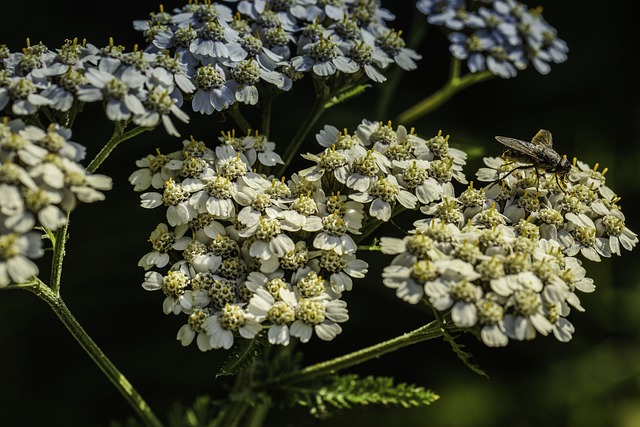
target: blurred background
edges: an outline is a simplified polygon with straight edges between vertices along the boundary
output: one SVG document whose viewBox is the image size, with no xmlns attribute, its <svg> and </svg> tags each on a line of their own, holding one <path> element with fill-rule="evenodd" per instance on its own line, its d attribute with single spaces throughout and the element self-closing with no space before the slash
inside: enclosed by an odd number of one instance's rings
<svg viewBox="0 0 640 427">
<path fill-rule="evenodd" d="M 585 262 L 588 274 L 596 281 L 596 293 L 581 296 L 586 313 L 573 312 L 570 319 L 577 328 L 571 343 L 560 343 L 550 336 L 523 343 L 511 342 L 506 348 L 490 350 L 468 335 L 459 339 L 490 378 L 480 377 L 462 364 L 443 340 L 422 343 L 358 366 L 349 372 L 390 376 L 434 390 L 442 398 L 427 409 L 411 410 L 373 409 L 340 413 L 320 423 L 300 410 L 273 411 L 265 425 L 296 426 L 333 425 L 475 427 L 493 426 L 640 427 L 640 321 L 639 250 L 599 263 Z M 471 178 L 485 155 L 498 155 L 502 150 L 493 137 L 502 134 L 528 140 L 540 127 L 552 131 L 557 151 L 609 169 L 608 183 L 620 196 L 628 227 L 639 233 L 640 97 L 637 68 L 630 65 L 637 48 L 631 27 L 637 23 L 625 0 L 568 2 L 524 1 L 530 7 L 543 6 L 545 18 L 569 45 L 569 59 L 543 77 L 531 68 L 510 81 L 497 78 L 463 91 L 435 112 L 411 124 L 420 135 L 450 134 L 452 146 L 475 151 L 464 172 Z M 137 160 L 159 148 L 164 152 L 174 151 L 181 143 L 158 129 L 121 145 L 98 171 L 114 178 L 114 187 L 104 202 L 81 206 L 71 217 L 71 234 L 63 277 L 62 295 L 79 322 L 162 418 L 175 400 L 190 405 L 197 395 L 223 393 L 225 381 L 213 378 L 225 357 L 224 351 L 200 353 L 194 345 L 183 349 L 174 337 L 185 317 L 162 314 L 162 295 L 142 290 L 143 270 L 135 264 L 148 250 L 148 235 L 162 219 L 158 211 L 143 210 L 127 179 Z M 0 292 L 0 426 L 102 426 L 135 415 L 44 303 L 25 291 Z M 4 2 L 0 41 L 14 51 L 24 46 L 26 37 L 57 48 L 67 38 L 80 37 L 102 47 L 111 36 L 130 50 L 135 43 L 145 45 L 141 35 L 133 30 L 131 20 L 146 19 L 157 3 L 115 0 L 89 7 L 89 3 L 73 0 L 64 3 L 33 0 L 28 3 Z M 371 270 L 347 296 L 351 318 L 341 335 L 329 344 L 314 339 L 304 347 L 306 364 L 320 361 L 388 339 L 425 324 L 432 318 L 427 311 L 404 303 L 380 283 L 381 261 L 367 255 Z M 432 28 L 417 48 L 423 56 L 418 69 L 403 75 L 387 117 L 375 117 L 380 88 L 369 89 L 364 95 L 325 113 L 315 128 L 328 124 L 353 130 L 363 118 L 386 121 L 440 87 L 447 78 L 449 63 L 446 38 Z M 277 104 L 271 139 L 283 145 L 313 99 L 311 92 L 297 91 L 284 95 Z M 87 146 L 91 159 L 112 134 L 110 124 L 97 107 L 79 116 L 73 138 Z M 192 126 L 179 126 L 184 135 L 211 142 L 230 125 L 192 113 Z M 415 11 L 412 2 L 382 1 L 398 17 L 393 27 L 407 31 Z M 171 1 L 163 5 L 167 11 L 183 3 Z"/>
</svg>

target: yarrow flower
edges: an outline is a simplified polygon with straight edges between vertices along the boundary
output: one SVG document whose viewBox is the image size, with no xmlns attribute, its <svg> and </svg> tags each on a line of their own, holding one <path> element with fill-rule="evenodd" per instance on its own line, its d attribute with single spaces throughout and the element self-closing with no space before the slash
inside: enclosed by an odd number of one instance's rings
<svg viewBox="0 0 640 427">
<path fill-rule="evenodd" d="M 74 209 L 79 202 L 89 203 L 105 199 L 102 191 L 111 189 L 111 179 L 105 175 L 90 174 L 77 162 L 84 157 L 84 147 L 70 140 L 71 130 L 52 124 L 45 130 L 26 124 L 20 119 L 10 120 L 4 117 L 0 122 L 0 288 L 12 283 L 22 283 L 38 274 L 38 269 L 32 260 L 41 257 L 44 253 L 40 236 L 32 230 L 38 226 L 53 231 L 67 224 L 67 213 Z"/>
<path fill-rule="evenodd" d="M 340 324 L 348 320 L 346 305 L 340 296 L 354 288 L 354 279 L 364 278 L 369 265 L 358 257 L 356 240 L 377 221 L 387 221 L 401 209 L 415 209 L 453 193 L 451 179 L 466 182 L 461 170 L 466 156 L 461 151 L 449 147 L 448 137 L 420 138 L 413 129 L 364 120 L 353 133 L 327 125 L 315 137 L 325 153 L 302 156 L 317 164 L 293 174 L 289 180 L 257 172 L 283 162 L 275 152 L 275 144 L 255 131 L 240 136 L 233 130 L 221 133 L 216 147 L 207 147 L 203 141 L 184 140 L 182 150 L 164 154 L 149 155 L 136 162 L 139 168 L 129 178 L 135 190 L 143 192 L 140 205 L 149 209 L 165 207 L 166 223 L 159 224 L 150 236 L 151 250 L 140 258 L 139 265 L 147 270 L 143 287 L 151 291 L 161 290 L 165 295 L 163 309 L 166 314 L 185 314 L 189 317 L 176 336 L 184 346 L 195 341 L 201 351 L 232 346 L 236 338 L 253 339 L 265 328 L 270 344 L 287 345 L 293 338 L 307 343 L 315 333 L 321 340 L 332 340 L 342 331 Z M 423 169 L 419 179 L 410 178 L 406 171 L 418 163 Z"/>
<path fill-rule="evenodd" d="M 474 2 L 462 0 L 419 0 L 416 5 L 419 11 L 427 16 L 427 20 L 431 25 L 440 26 L 448 35 L 450 43 L 449 50 L 455 58 L 465 61 L 470 72 L 475 73 L 488 70 L 493 74 L 503 78 L 515 77 L 518 71 L 526 69 L 531 65 L 541 74 L 550 73 L 550 63 L 561 63 L 567 60 L 568 47 L 566 43 L 556 35 L 558 31 L 544 20 L 541 9 L 528 10 L 522 2 L 494 0 L 483 2 Z"/>
<path fill-rule="evenodd" d="M 378 1 L 358 2 L 351 1 L 323 2 L 300 0 L 282 2 L 261 0 L 256 2 L 241 0 L 231 7 L 218 3 L 188 4 L 173 10 L 150 13 L 150 20 L 134 20 L 134 29 L 143 32 L 148 43 L 144 52 L 159 58 L 175 58 L 181 70 L 174 80 L 183 92 L 190 93 L 196 90 L 191 104 L 194 111 L 206 114 L 226 110 L 237 102 L 255 106 L 265 94 L 266 86 L 273 86 L 279 90 L 290 90 L 294 82 L 309 74 L 320 78 L 346 76 L 341 85 L 346 87 L 359 85 L 369 80 L 380 82 L 387 80 L 383 73 L 394 63 L 406 70 L 413 70 L 421 56 L 413 50 L 406 47 L 400 31 L 388 28 L 387 22 L 396 18 L 387 10 L 382 8 Z M 192 81 L 188 85 L 181 76 L 186 74 Z"/>
<path fill-rule="evenodd" d="M 491 182 L 483 188 L 475 189 L 472 182 L 458 197 L 448 196 L 441 201 L 428 204 L 421 209 L 428 217 L 417 221 L 404 239 L 383 237 L 380 242 L 382 252 L 396 256 L 383 272 L 383 283 L 396 291 L 398 297 L 412 304 L 425 302 L 435 310 L 448 314 L 455 325 L 473 332 L 488 346 L 505 346 L 509 340 L 529 340 L 541 335 L 553 334 L 560 341 L 570 341 L 575 328 L 568 319 L 572 308 L 584 312 L 577 292 L 593 292 L 595 287 L 577 255 L 593 261 L 620 253 L 621 247 L 631 251 L 637 243 L 639 237 L 624 225 L 624 217 L 617 203 L 619 199 L 605 183 L 606 170 L 600 171 L 574 159 L 571 171 L 562 179 L 552 172 L 536 170 L 530 165 L 504 156 L 500 158 L 485 158 L 486 167 L 477 172 L 479 180 Z"/>
<path fill-rule="evenodd" d="M 135 51 L 125 52 L 124 47 L 115 45 L 111 39 L 109 45 L 100 49 L 93 45 L 75 39 L 66 41 L 62 47 L 53 51 L 40 43 L 37 47 L 28 45 L 22 52 L 8 52 L 7 57 L 2 59 L 3 77 L 0 81 L 0 109 L 17 116 L 37 115 L 43 109 L 51 116 L 80 113 L 84 103 L 101 102 L 109 120 L 117 122 L 131 121 L 140 126 L 152 128 L 161 123 L 170 135 L 179 136 L 179 132 L 172 121 L 172 117 L 185 123 L 189 123 L 189 115 L 180 109 L 184 96 L 193 92 L 195 87 L 187 73 L 189 67 L 161 52 L 154 53 Z M 29 58 L 30 67 L 25 67 L 25 58 Z"/>
</svg>

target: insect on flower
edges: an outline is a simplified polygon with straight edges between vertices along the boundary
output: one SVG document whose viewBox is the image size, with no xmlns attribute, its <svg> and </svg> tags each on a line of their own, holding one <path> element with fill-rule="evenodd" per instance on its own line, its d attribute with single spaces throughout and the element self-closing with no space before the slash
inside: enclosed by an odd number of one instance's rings
<svg viewBox="0 0 640 427">
<path fill-rule="evenodd" d="M 523 169 L 534 168 L 538 177 L 540 170 L 554 174 L 559 186 L 562 188 L 561 181 L 563 181 L 565 175 L 571 171 L 572 166 L 566 156 L 562 156 L 553 149 L 552 135 L 548 130 L 540 129 L 530 142 L 508 137 L 496 136 L 496 140 L 508 147 L 503 156 L 525 164 L 514 168 L 497 181 L 501 181 L 518 169 Z"/>
</svg>

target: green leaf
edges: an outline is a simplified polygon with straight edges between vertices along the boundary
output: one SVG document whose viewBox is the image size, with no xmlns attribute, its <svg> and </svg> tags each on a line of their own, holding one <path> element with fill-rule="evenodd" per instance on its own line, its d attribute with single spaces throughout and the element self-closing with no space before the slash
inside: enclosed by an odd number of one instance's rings
<svg viewBox="0 0 640 427">
<path fill-rule="evenodd" d="M 344 102 L 353 97 L 363 94 L 366 89 L 372 86 L 369 84 L 363 84 L 352 87 L 340 92 L 331 98 L 325 105 L 325 109 L 330 108 L 340 103 Z"/>
<path fill-rule="evenodd" d="M 440 397 L 429 390 L 410 384 L 402 383 L 394 384 L 394 379 L 389 377 L 379 377 L 369 376 L 362 378 L 354 374 L 341 376 L 335 377 L 332 383 L 315 389 L 310 387 L 299 392 L 296 403 L 302 406 L 308 406 L 312 415 L 321 418 L 330 416 L 333 409 L 341 410 L 372 405 L 407 408 L 428 406 Z"/>
<path fill-rule="evenodd" d="M 458 344 L 455 340 L 446 330 L 446 328 L 443 328 L 443 337 L 445 341 L 449 342 L 453 350 L 463 363 L 470 369 L 478 374 L 483 376 L 489 378 L 488 374 L 478 366 L 470 361 L 472 354 L 465 351 L 463 349 L 465 346 L 462 344 Z"/>
<path fill-rule="evenodd" d="M 243 339 L 236 339 L 232 348 L 230 356 L 227 359 L 216 375 L 216 378 L 223 376 L 236 375 L 242 368 L 251 364 L 262 351 L 262 340 L 258 337 L 251 340 Z"/>
</svg>

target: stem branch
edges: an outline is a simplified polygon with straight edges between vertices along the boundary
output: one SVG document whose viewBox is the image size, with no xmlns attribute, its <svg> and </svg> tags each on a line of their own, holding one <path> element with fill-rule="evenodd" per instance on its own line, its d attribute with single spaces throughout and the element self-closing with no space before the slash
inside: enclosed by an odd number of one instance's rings
<svg viewBox="0 0 640 427">
<path fill-rule="evenodd" d="M 282 157 L 284 164 L 278 166 L 274 173 L 276 177 L 282 176 L 294 158 L 308 133 L 324 111 L 326 107 L 326 103 L 329 98 L 326 94 L 319 93 L 320 91 L 316 87 L 316 95 L 314 103 L 307 117 L 296 133 L 287 147 Z"/>
<path fill-rule="evenodd" d="M 136 136 L 145 131 L 151 130 L 154 128 L 138 126 L 124 133 L 125 124 L 121 122 L 115 122 L 115 128 L 112 137 L 87 167 L 87 171 L 91 173 L 95 172 L 101 164 L 105 161 L 112 151 L 116 148 L 118 144 Z"/>
<path fill-rule="evenodd" d="M 31 291 L 48 304 L 70 333 L 98 366 L 101 370 L 118 390 L 148 427 L 162 427 L 162 423 L 158 419 L 147 404 L 129 382 L 125 376 L 118 370 L 86 332 L 71 313 L 59 295 L 55 293 L 40 280 L 36 278 L 32 281 L 27 283 L 21 288 Z"/>
<path fill-rule="evenodd" d="M 52 239 L 53 249 L 53 253 L 51 271 L 51 291 L 57 296 L 59 296 L 61 281 L 62 269 L 64 257 L 66 253 L 65 248 L 68 235 L 68 228 L 70 217 L 69 213 L 67 213 L 67 222 L 61 227 L 55 231 L 54 239 Z"/>
<path fill-rule="evenodd" d="M 288 373 L 265 383 L 265 385 L 273 385 L 285 383 L 295 383 L 305 381 L 332 372 L 350 367 L 381 356 L 407 346 L 442 336 L 444 331 L 441 325 L 438 321 L 433 321 L 426 325 L 397 337 L 351 353 L 323 362 L 318 363 L 307 367 L 299 371 Z M 449 331 L 457 330 L 453 327 Z"/>
<path fill-rule="evenodd" d="M 476 73 L 468 73 L 461 77 L 459 76 L 460 66 L 460 60 L 454 58 L 452 62 L 452 66 L 450 78 L 444 86 L 440 89 L 399 114 L 395 121 L 400 124 L 408 124 L 426 115 L 443 104 L 460 91 L 468 87 L 494 77 L 490 71 L 484 71 Z"/>
<path fill-rule="evenodd" d="M 390 107 L 393 99 L 397 94 L 397 89 L 404 74 L 404 70 L 398 66 L 394 66 L 390 71 L 387 77 L 387 81 L 380 85 L 378 101 L 376 103 L 376 107 L 374 115 L 379 120 L 384 120 L 388 117 Z M 414 13 L 407 34 L 410 35 L 407 41 L 406 47 L 416 50 L 425 37 L 429 27 L 424 15 L 420 13 Z"/>
<path fill-rule="evenodd" d="M 251 125 L 241 112 L 237 103 L 232 106 L 226 110 L 231 118 L 233 119 L 240 128 L 242 132 L 246 134 L 252 127 Z"/>
</svg>

